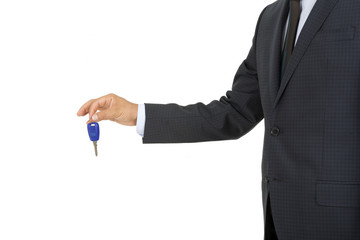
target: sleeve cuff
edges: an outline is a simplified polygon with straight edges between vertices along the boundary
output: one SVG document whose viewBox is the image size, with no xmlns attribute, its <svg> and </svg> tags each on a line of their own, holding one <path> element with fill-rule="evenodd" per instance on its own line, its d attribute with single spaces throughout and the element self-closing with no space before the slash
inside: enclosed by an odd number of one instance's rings
<svg viewBox="0 0 360 240">
<path fill-rule="evenodd" d="M 145 105 L 143 102 L 142 104 L 138 104 L 138 112 L 137 117 L 136 130 L 139 135 L 143 137 L 144 135 L 145 119 L 146 121 L 145 110 Z"/>
</svg>

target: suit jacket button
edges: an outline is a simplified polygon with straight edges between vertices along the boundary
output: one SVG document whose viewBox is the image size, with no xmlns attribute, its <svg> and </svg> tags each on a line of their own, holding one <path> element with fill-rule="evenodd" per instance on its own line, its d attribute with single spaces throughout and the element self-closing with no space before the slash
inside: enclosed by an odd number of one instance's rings
<svg viewBox="0 0 360 240">
<path fill-rule="evenodd" d="M 265 175 L 264 180 L 267 184 L 269 182 L 269 178 L 266 176 Z"/>
<path fill-rule="evenodd" d="M 271 135 L 274 136 L 278 136 L 278 135 L 280 131 L 280 129 L 276 127 L 273 127 L 271 130 Z"/>
</svg>

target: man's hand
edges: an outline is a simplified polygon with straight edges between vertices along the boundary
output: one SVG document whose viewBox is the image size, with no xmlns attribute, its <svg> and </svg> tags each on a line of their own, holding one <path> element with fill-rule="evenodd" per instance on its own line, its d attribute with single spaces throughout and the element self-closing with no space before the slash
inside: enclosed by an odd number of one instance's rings
<svg viewBox="0 0 360 240">
<path fill-rule="evenodd" d="M 98 122 L 102 120 L 109 120 L 114 121 L 120 124 L 130 126 L 135 126 L 136 124 L 137 118 L 138 104 L 131 103 L 125 99 L 118 96 L 114 94 L 109 94 L 104 96 L 97 99 L 93 99 L 88 101 L 81 107 L 77 113 L 78 116 L 84 116 L 89 113 L 89 119 L 86 123 L 93 122 Z"/>
</svg>

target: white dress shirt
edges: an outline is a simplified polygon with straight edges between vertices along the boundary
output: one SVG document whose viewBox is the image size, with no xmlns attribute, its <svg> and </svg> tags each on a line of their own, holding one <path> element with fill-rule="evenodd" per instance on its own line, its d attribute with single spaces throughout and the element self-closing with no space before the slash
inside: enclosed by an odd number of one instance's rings
<svg viewBox="0 0 360 240">
<path fill-rule="evenodd" d="M 296 45 L 297 40 L 304 25 L 311 11 L 317 0 L 300 0 L 301 10 L 301 12 L 295 42 Z M 136 129 L 138 134 L 143 137 L 144 135 L 145 123 L 146 119 L 145 110 L 145 104 L 143 103 L 138 105 L 138 111 Z M 289 15 L 286 24 L 286 30 L 288 28 L 289 17 Z M 284 34 L 284 40 L 286 36 L 286 31 L 285 29 Z"/>
</svg>

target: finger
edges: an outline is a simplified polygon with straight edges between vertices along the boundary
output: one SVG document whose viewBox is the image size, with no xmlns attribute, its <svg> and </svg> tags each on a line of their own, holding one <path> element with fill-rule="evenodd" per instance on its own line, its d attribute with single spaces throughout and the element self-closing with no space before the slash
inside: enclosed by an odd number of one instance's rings
<svg viewBox="0 0 360 240">
<path fill-rule="evenodd" d="M 105 111 L 96 112 L 92 117 L 93 118 L 89 119 L 87 123 L 92 122 L 98 122 L 104 120 L 110 120 L 110 112 L 109 110 L 105 110 Z"/>
<path fill-rule="evenodd" d="M 77 113 L 78 116 L 82 116 L 86 115 L 89 111 L 89 108 L 91 104 L 95 101 L 95 99 L 91 99 L 81 106 Z"/>
<path fill-rule="evenodd" d="M 103 110 L 109 108 L 111 104 L 112 98 L 108 96 L 104 96 L 97 99 L 93 102 L 91 104 L 89 107 L 89 119 L 92 119 L 93 115 L 99 110 Z"/>
</svg>

